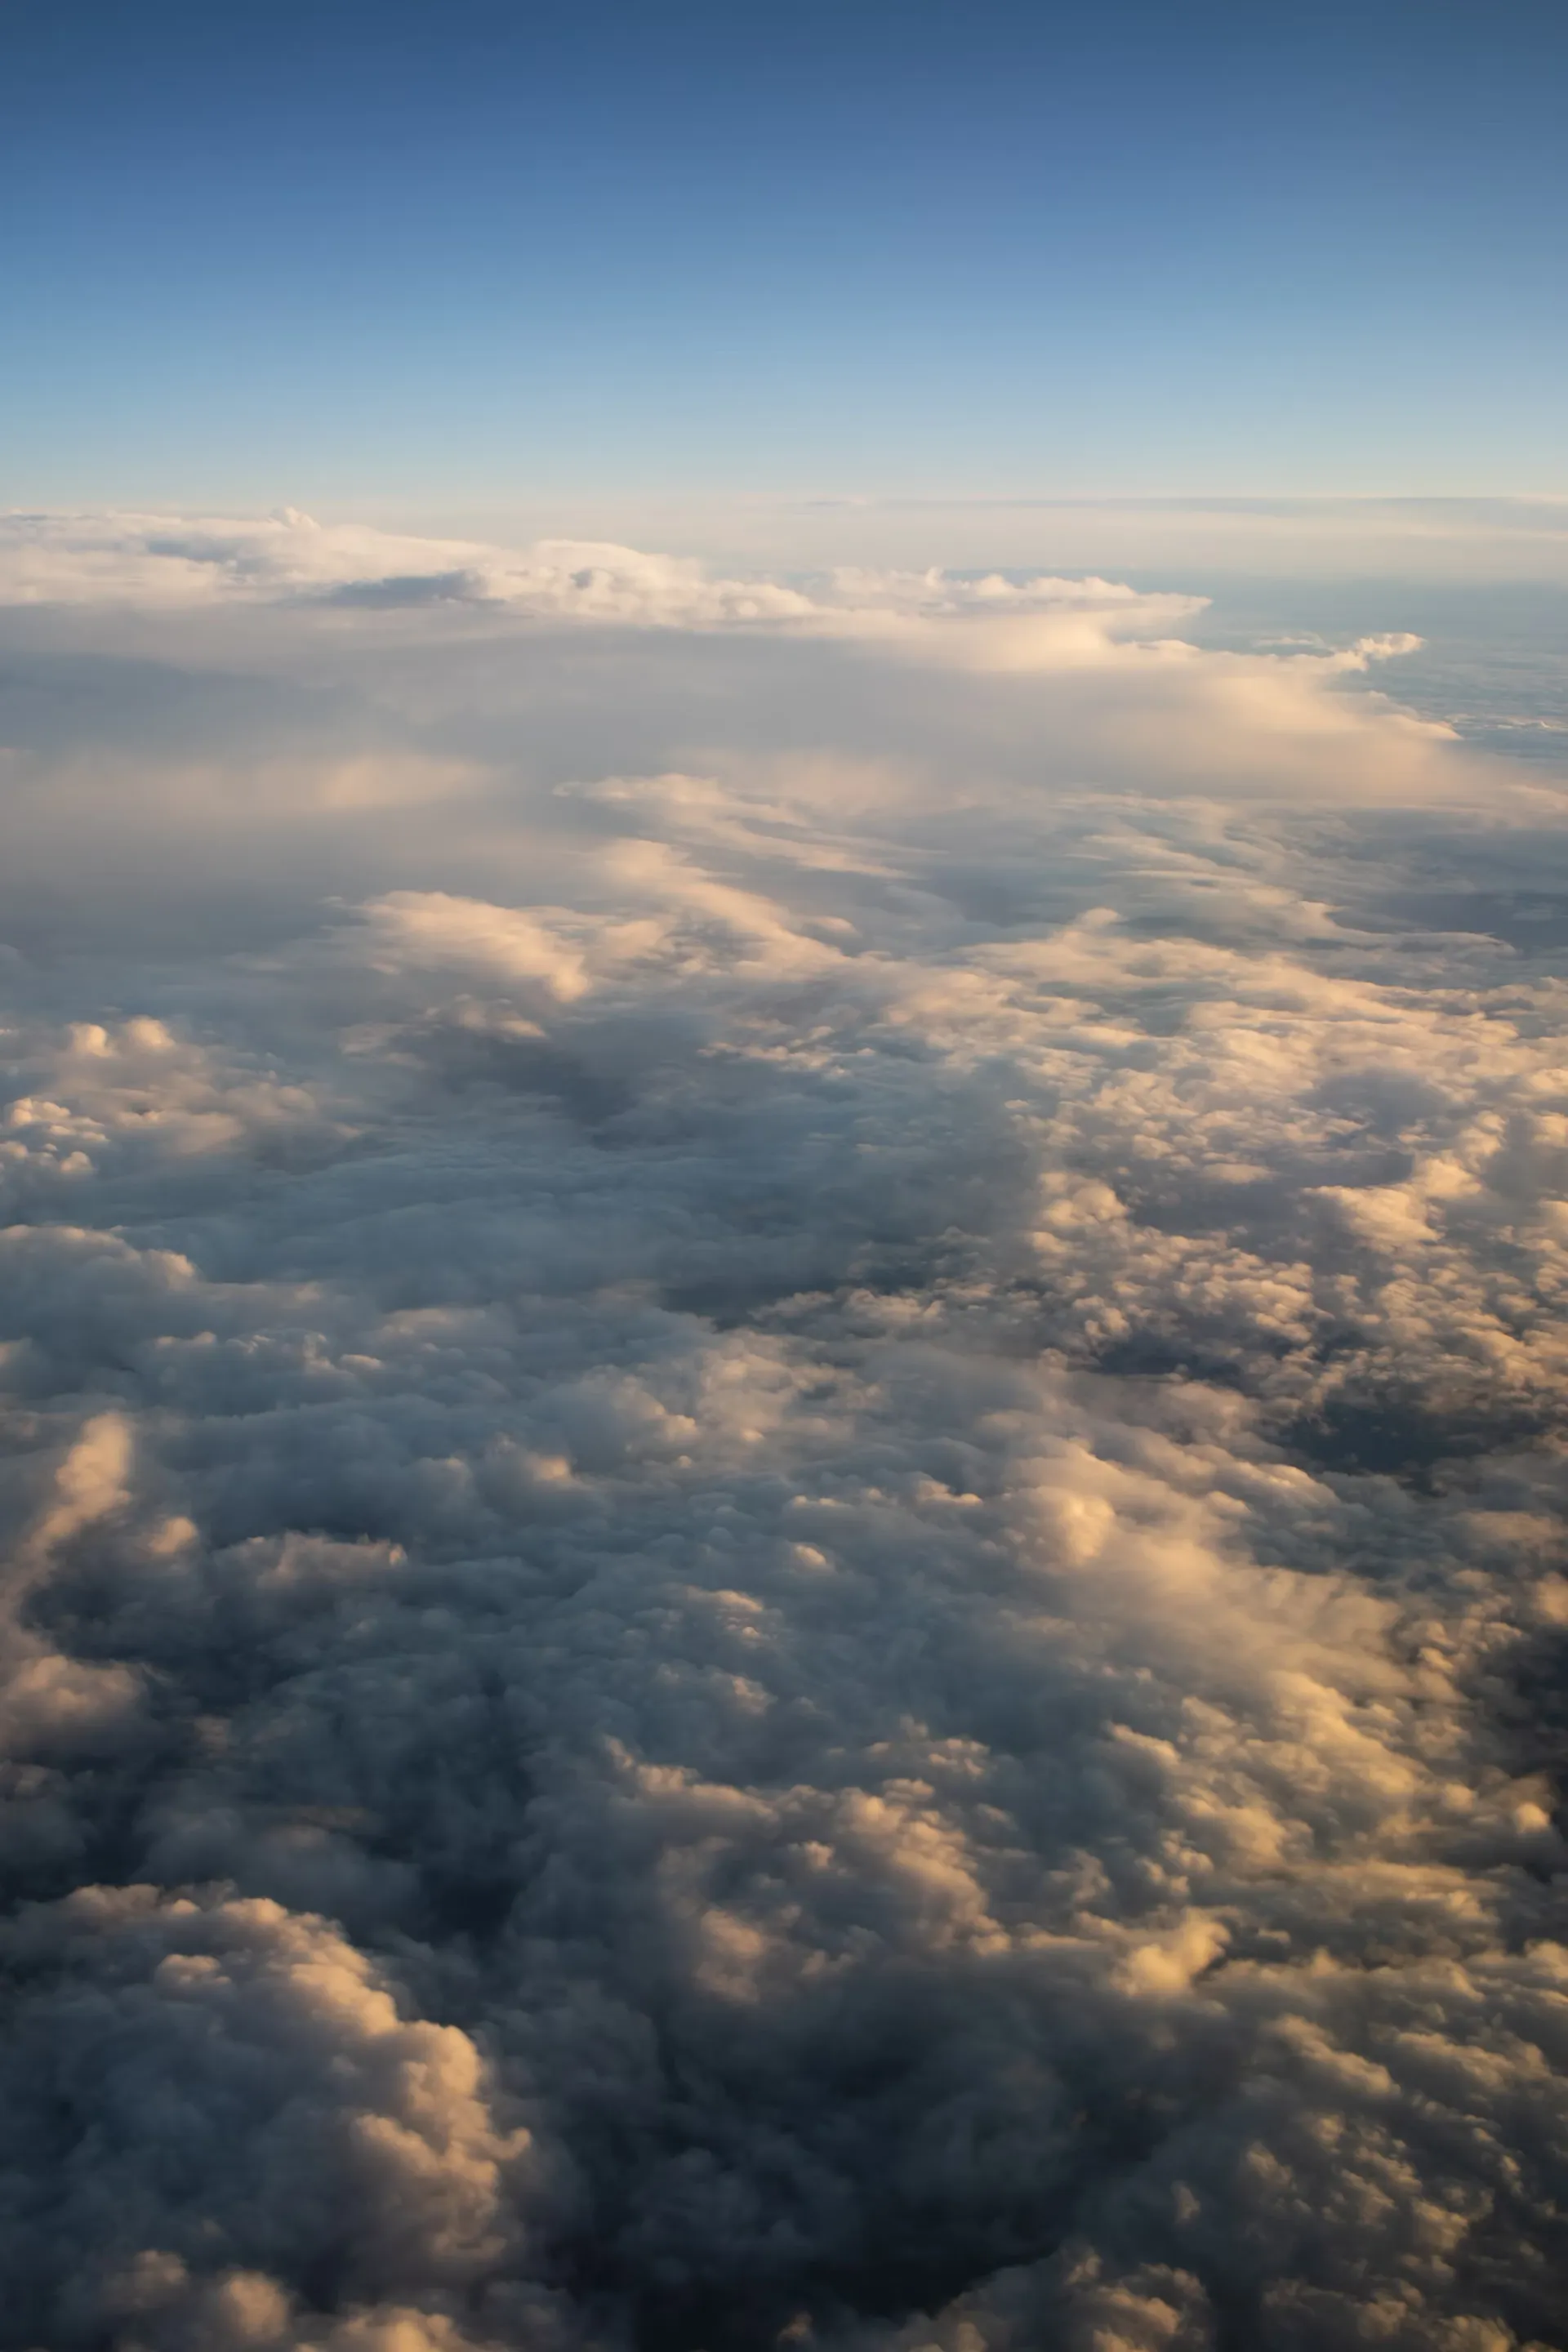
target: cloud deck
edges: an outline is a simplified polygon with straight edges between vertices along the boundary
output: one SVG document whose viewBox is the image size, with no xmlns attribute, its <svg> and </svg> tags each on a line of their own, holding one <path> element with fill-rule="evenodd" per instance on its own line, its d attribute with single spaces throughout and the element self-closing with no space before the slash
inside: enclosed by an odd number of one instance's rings
<svg viewBox="0 0 1568 2352">
<path fill-rule="evenodd" d="M 18 525 L 1 554 L 14 615 L 5 1271 L 5 2044 L 0 2156 L 1 2342 L 163 2352 L 726 2352 L 815 2344 L 840 2352 L 1498 2352 L 1563 2343 L 1568 1988 L 1558 1808 L 1568 1609 L 1561 1534 L 1568 1119 L 1561 950 L 1528 948 L 1530 909 L 1568 898 L 1563 802 L 1364 685 L 1397 638 L 1337 655 L 1201 653 L 1176 634 L 1191 601 L 1071 583 L 730 583 L 620 551 L 505 558 L 275 527 L 157 525 Z"/>
</svg>

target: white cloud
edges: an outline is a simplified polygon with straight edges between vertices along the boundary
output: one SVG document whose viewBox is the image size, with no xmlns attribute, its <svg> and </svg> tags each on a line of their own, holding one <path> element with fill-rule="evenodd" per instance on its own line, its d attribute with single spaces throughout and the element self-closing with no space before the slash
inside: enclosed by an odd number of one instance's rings
<svg viewBox="0 0 1568 2352">
<path fill-rule="evenodd" d="M 305 598 L 382 610 L 434 605 L 496 605 L 535 619 L 574 618 L 603 625 L 885 627 L 896 619 L 1042 611 L 1112 629 L 1140 630 L 1199 610 L 1203 600 L 1181 595 L 1147 596 L 1106 580 L 1040 578 L 1020 584 L 994 574 L 975 580 L 951 578 L 937 569 L 919 572 L 840 568 L 820 582 L 815 594 L 764 578 L 715 579 L 695 560 L 647 553 L 613 543 L 548 539 L 521 551 L 481 542 L 402 536 L 354 525 L 322 525 L 292 509 L 264 519 L 194 519 L 116 512 L 0 514 L 0 595 L 12 604 L 265 602 Z"/>
<path fill-rule="evenodd" d="M 0 2053 L 0 2343 L 175 2352 L 438 2352 L 817 2344 L 842 2352 L 1186 2352 L 1241 2341 L 1264 2352 L 1520 2352 L 1563 2335 L 1554 2240 L 1568 1960 L 1561 1943 L 1562 1412 L 1568 1136 L 1558 967 L 1491 927 L 1568 888 L 1563 807 L 1344 680 L 1397 642 L 1297 656 L 1205 654 L 1170 636 L 1177 605 L 1104 585 L 841 580 L 805 613 L 637 558 L 454 632 L 448 612 L 324 602 L 321 588 L 463 568 L 288 520 L 245 533 L 57 535 L 58 578 L 97 579 L 76 614 L 23 616 L 7 1053 L 4 1509 L 20 1569 L 0 1640 L 8 2024 Z M 207 610 L 110 612 L 142 565 L 217 581 Z M 462 790 L 378 790 L 377 762 Z M 318 779 L 348 766 L 367 786 L 324 804 Z M 986 668 L 940 650 L 999 629 Z"/>
</svg>

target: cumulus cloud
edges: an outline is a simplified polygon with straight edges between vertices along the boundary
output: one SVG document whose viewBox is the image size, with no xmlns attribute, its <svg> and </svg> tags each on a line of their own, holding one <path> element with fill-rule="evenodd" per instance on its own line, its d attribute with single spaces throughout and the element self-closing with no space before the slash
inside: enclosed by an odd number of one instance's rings
<svg viewBox="0 0 1568 2352">
<path fill-rule="evenodd" d="M 535 619 L 574 619 L 601 625 L 891 630 L 899 622 L 971 614 L 990 616 L 1049 614 L 1073 646 L 1175 620 L 1201 607 L 1202 598 L 1146 594 L 1102 579 L 1011 578 L 840 567 L 816 580 L 811 592 L 768 578 L 713 578 L 699 562 L 604 542 L 549 540 L 521 551 L 481 542 L 429 541 L 351 525 L 324 525 L 287 507 L 260 520 L 188 519 L 109 512 L 0 514 L 0 597 L 5 604 L 252 604 L 296 600 L 377 612 L 445 605 L 494 606 Z"/>
<path fill-rule="evenodd" d="M 1105 584 L 847 576 L 814 589 L 727 583 L 615 550 L 479 557 L 283 520 L 265 526 L 30 521 L 6 542 L 41 596 L 15 624 L 7 1104 L 1 1136 L 9 1580 L 0 1621 L 3 2344 L 73 2352 L 728 2352 L 815 2344 L 839 2352 L 1515 2351 L 1568 2342 L 1559 2208 L 1568 2121 L 1562 1767 L 1568 1116 L 1560 958 L 1506 916 L 1568 898 L 1565 806 L 1354 683 L 1399 637 L 1301 654 L 1204 653 L 1173 634 L 1184 605 Z"/>
</svg>

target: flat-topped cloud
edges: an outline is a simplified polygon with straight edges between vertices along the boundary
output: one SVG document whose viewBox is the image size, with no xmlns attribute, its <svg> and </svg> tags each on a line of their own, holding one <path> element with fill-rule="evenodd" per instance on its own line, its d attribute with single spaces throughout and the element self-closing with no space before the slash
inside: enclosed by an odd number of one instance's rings
<svg viewBox="0 0 1568 2352">
<path fill-rule="evenodd" d="M 324 525 L 290 508 L 261 519 L 185 519 L 112 511 L 0 513 L 0 602 L 27 604 L 187 604 L 304 600 L 374 611 L 442 605 L 499 607 L 520 616 L 648 627 L 877 629 L 899 620 L 1025 613 L 1093 616 L 1106 635 L 1141 634 L 1201 608 L 1202 598 L 1141 593 L 1121 583 L 1094 579 L 960 577 L 933 568 L 907 572 L 841 566 L 804 587 L 772 579 L 715 577 L 700 562 L 606 542 L 547 539 L 521 551 L 482 542 L 410 537 L 355 525 Z"/>
</svg>

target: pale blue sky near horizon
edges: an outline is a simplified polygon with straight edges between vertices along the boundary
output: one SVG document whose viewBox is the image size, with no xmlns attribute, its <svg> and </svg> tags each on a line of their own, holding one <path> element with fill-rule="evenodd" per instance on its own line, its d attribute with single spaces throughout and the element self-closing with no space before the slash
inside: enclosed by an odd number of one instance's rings
<svg viewBox="0 0 1568 2352">
<path fill-rule="evenodd" d="M 213 10 L 184 0 L 9 0 L 0 29 L 8 130 L 0 167 L 0 504 L 302 505 L 426 523 L 539 509 L 758 500 L 1561 493 L 1565 490 L 1563 259 L 1568 147 L 1561 133 L 1568 16 L 1545 5 L 1329 6 L 1308 15 L 1231 5 L 1088 10 L 1006 0 L 715 7 L 704 1 L 522 7 L 498 0 L 274 0 Z"/>
</svg>

